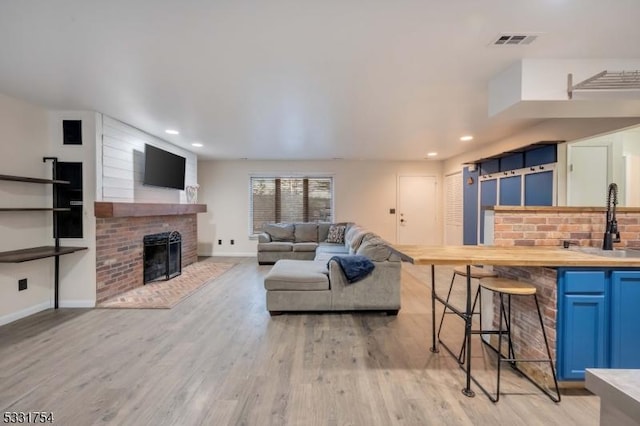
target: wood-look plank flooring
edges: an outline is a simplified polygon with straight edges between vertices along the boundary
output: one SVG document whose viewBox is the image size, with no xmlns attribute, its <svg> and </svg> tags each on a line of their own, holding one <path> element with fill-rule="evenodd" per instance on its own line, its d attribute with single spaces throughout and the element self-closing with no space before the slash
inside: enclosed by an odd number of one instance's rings
<svg viewBox="0 0 640 426">
<path fill-rule="evenodd" d="M 402 309 L 397 317 L 374 313 L 287 314 L 271 318 L 265 308 L 263 278 L 270 266 L 257 266 L 255 259 L 244 258 L 240 264 L 171 310 L 62 309 L 45 311 L 0 328 L 0 410 L 5 411 L 52 411 L 58 425 L 490 425 L 597 425 L 599 416 L 599 399 L 586 391 L 564 391 L 562 403 L 556 405 L 526 381 L 507 370 L 502 381 L 503 396 L 498 404 L 491 403 L 478 389 L 476 398 L 463 397 L 464 373 L 444 350 L 437 354 L 429 352 L 431 316 L 427 268 L 408 264 L 403 267 Z M 491 353 L 484 354 L 479 343 L 474 344 L 474 366 L 480 379 L 492 387 L 494 378 Z M 444 338 L 456 346 L 462 337 L 462 323 L 453 318 L 446 323 Z M 446 289 L 452 268 L 437 267 L 438 284 Z"/>
</svg>

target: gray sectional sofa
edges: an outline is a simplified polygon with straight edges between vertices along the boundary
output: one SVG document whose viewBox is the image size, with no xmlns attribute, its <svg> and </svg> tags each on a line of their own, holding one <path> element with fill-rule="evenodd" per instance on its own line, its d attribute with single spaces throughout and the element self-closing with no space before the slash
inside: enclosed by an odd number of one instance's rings
<svg viewBox="0 0 640 426">
<path fill-rule="evenodd" d="M 296 223 L 294 224 L 277 224 L 266 227 L 265 235 L 261 235 L 258 246 L 258 261 L 262 264 L 276 262 L 265 278 L 266 300 L 267 308 L 272 315 L 290 311 L 329 311 L 382 310 L 395 316 L 400 308 L 400 285 L 401 263 L 399 257 L 382 238 L 358 225 L 351 223 L 342 224 L 346 227 L 343 244 L 325 242 L 331 224 Z M 351 255 L 363 255 L 371 260 L 375 266 L 373 272 L 358 282 L 349 283 L 339 264 L 334 261 L 328 261 L 335 255 Z M 315 241 L 311 241 L 315 231 Z"/>
<path fill-rule="evenodd" d="M 330 226 L 339 224 L 323 223 L 279 223 L 266 225 L 263 232 L 258 237 L 257 257 L 259 264 L 272 264 L 281 259 L 314 260 L 318 247 L 320 252 L 327 252 L 344 253 L 349 251 L 344 244 L 326 243 Z M 349 228 L 353 223 L 343 223 Z"/>
</svg>

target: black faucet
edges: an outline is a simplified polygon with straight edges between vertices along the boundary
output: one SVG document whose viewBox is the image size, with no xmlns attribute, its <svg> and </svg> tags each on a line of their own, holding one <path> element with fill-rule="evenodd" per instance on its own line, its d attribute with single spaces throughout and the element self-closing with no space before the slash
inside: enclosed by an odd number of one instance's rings
<svg viewBox="0 0 640 426">
<path fill-rule="evenodd" d="M 606 219 L 606 224 L 602 249 L 605 250 L 613 250 L 613 242 L 620 242 L 620 234 L 617 227 L 616 212 L 616 206 L 618 202 L 617 198 L 618 194 L 618 189 L 617 184 L 611 183 L 608 188 Z"/>
</svg>

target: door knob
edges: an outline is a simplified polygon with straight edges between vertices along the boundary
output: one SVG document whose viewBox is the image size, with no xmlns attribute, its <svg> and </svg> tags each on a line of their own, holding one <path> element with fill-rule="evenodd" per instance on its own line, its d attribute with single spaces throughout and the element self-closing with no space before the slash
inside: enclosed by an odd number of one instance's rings
<svg viewBox="0 0 640 426">
<path fill-rule="evenodd" d="M 403 223 L 406 221 L 404 219 L 400 219 L 400 222 Z"/>
</svg>

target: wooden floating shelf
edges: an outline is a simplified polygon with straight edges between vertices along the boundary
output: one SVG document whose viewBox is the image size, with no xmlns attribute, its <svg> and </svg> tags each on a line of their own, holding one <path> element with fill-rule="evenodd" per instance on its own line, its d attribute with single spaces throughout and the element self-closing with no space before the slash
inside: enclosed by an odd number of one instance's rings
<svg viewBox="0 0 640 426">
<path fill-rule="evenodd" d="M 25 182 L 29 183 L 52 184 L 70 184 L 70 181 L 38 178 L 27 177 L 7 175 L 0 175 L 0 180 L 8 181 Z"/>
<path fill-rule="evenodd" d="M 130 203 L 108 202 L 95 202 L 95 217 L 100 218 L 133 217 L 158 216 L 181 215 L 186 215 L 206 212 L 207 208 L 206 204 L 180 204 L 158 203 Z"/>
<path fill-rule="evenodd" d="M 88 249 L 85 247 L 64 247 L 46 246 L 42 246 L 38 247 L 17 250 L 2 252 L 0 252 L 0 263 L 18 263 L 68 254 Z"/>
<path fill-rule="evenodd" d="M 71 209 L 69 208 L 0 208 L 0 212 L 8 212 L 29 211 L 45 211 L 60 212 L 64 212 L 71 211 Z"/>
</svg>

